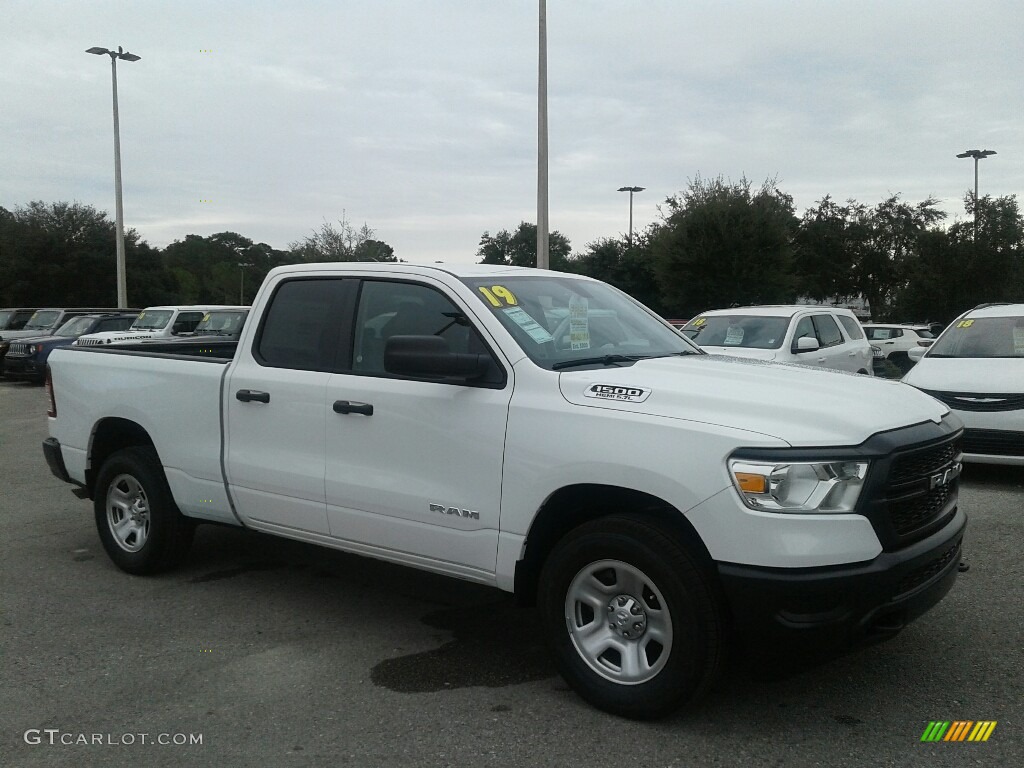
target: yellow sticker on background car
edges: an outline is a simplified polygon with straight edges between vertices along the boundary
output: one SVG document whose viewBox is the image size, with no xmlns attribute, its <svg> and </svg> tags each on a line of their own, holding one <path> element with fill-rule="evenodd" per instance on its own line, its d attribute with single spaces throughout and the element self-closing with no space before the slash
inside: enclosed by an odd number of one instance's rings
<svg viewBox="0 0 1024 768">
<path fill-rule="evenodd" d="M 967 328 L 972 326 L 974 321 L 972 318 L 967 320 L 963 320 L 957 323 L 957 328 Z"/>
<path fill-rule="evenodd" d="M 696 319 L 692 322 L 693 327 L 699 327 L 706 323 L 706 318 L 701 317 Z"/>
</svg>

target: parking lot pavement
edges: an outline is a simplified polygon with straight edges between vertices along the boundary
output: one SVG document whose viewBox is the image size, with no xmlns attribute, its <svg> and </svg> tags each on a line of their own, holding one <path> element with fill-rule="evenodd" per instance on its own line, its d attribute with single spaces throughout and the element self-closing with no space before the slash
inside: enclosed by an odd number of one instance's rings
<svg viewBox="0 0 1024 768">
<path fill-rule="evenodd" d="M 4 549 L 0 570 L 2 588 L 0 766 L 309 766 L 795 766 L 1008 766 L 1024 764 L 1024 557 L 1024 471 L 990 467 L 967 467 L 960 497 L 970 516 L 966 550 L 971 566 L 942 603 L 889 642 L 822 659 L 763 657 L 754 646 L 737 653 L 719 685 L 700 706 L 654 724 L 620 720 L 586 706 L 555 674 L 540 643 L 536 616 L 498 591 L 305 545 L 227 528 L 201 527 L 188 564 L 180 571 L 145 579 L 117 571 L 102 552 L 92 523 L 91 507 L 48 473 L 39 445 L 46 435 L 44 393 L 40 387 L 0 381 L 0 523 Z M 987 743 L 921 742 L 924 729 L 934 720 L 997 721 Z"/>
</svg>

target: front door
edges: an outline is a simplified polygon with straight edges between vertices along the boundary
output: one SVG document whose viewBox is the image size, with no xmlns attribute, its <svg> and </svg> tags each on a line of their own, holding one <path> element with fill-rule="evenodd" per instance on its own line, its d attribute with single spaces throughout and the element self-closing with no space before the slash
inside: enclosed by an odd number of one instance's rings
<svg viewBox="0 0 1024 768">
<path fill-rule="evenodd" d="M 512 387 L 509 371 L 475 328 L 471 313 L 445 293 L 442 286 L 423 281 L 365 280 L 360 290 L 349 372 L 334 374 L 327 383 L 326 476 L 327 514 L 331 535 L 345 541 L 347 547 L 448 573 L 486 580 L 495 570 L 505 430 Z M 383 353 L 388 338 L 398 335 L 436 335 L 445 338 L 453 352 L 486 352 L 492 356 L 491 373 L 481 382 L 423 380 L 389 374 L 384 370 Z"/>
</svg>

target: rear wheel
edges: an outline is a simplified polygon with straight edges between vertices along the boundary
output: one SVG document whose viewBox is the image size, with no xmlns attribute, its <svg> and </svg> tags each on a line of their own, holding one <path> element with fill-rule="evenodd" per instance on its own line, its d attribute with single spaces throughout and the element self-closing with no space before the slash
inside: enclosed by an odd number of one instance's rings
<svg viewBox="0 0 1024 768">
<path fill-rule="evenodd" d="M 627 717 L 645 719 L 663 716 L 704 693 L 716 677 L 723 651 L 723 614 L 708 572 L 673 531 L 658 522 L 636 516 L 615 515 L 590 522 L 569 533 L 550 554 L 541 576 L 540 602 L 547 638 L 562 676 L 585 700 L 603 710 Z"/>
<path fill-rule="evenodd" d="M 109 557 L 121 569 L 133 574 L 148 574 L 172 568 L 183 560 L 191 543 L 194 531 L 194 523 L 182 515 L 175 504 L 156 453 L 150 447 L 132 447 L 114 453 L 105 462 L 97 479 L 94 500 L 95 519 L 101 541 Z"/>
</svg>

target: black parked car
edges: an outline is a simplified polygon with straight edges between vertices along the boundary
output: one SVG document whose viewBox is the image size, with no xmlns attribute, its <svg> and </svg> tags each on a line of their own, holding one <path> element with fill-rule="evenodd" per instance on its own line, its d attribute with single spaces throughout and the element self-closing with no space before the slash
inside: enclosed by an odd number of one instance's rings
<svg viewBox="0 0 1024 768">
<path fill-rule="evenodd" d="M 68 320 L 52 335 L 31 337 L 12 341 L 5 359 L 4 374 L 7 378 L 28 380 L 42 383 L 45 378 L 47 357 L 54 348 L 71 345 L 78 337 L 84 334 L 127 329 L 138 316 L 138 311 L 115 313 L 97 313 L 76 316 Z"/>
</svg>

